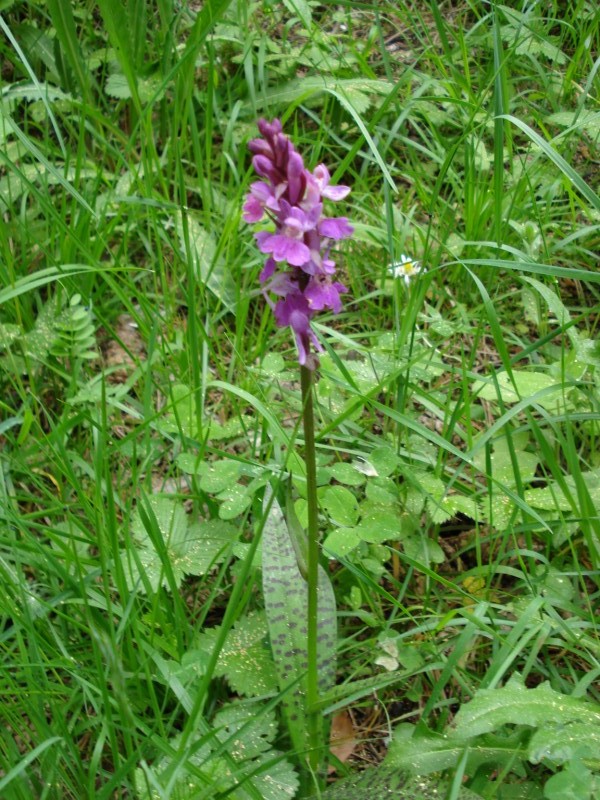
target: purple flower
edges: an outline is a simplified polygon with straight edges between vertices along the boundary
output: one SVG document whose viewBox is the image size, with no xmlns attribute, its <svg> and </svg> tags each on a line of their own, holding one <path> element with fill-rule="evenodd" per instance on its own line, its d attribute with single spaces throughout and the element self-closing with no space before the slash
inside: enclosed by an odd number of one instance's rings
<svg viewBox="0 0 600 800">
<path fill-rule="evenodd" d="M 348 224 L 348 220 L 344 217 L 338 218 L 323 218 L 319 223 L 318 229 L 320 234 L 325 237 L 331 238 L 337 240 L 351 237 L 353 233 L 353 227 Z"/>
<path fill-rule="evenodd" d="M 347 291 L 345 286 L 338 282 L 332 282 L 328 276 L 314 276 L 310 280 L 304 292 L 304 297 L 307 299 L 310 309 L 314 311 L 321 310 L 328 308 L 332 309 L 335 313 L 339 313 L 342 307 L 340 294 Z"/>
<path fill-rule="evenodd" d="M 262 137 L 249 142 L 254 170 L 264 180 L 253 182 L 243 208 L 243 219 L 250 223 L 259 222 L 266 217 L 274 223 L 275 231 L 263 230 L 255 234 L 259 250 L 269 256 L 259 277 L 266 297 L 273 310 L 278 325 L 291 327 L 297 344 L 300 363 L 314 370 L 319 361 L 311 351 L 311 343 L 317 352 L 323 349 L 310 325 L 315 312 L 328 310 L 338 313 L 342 307 L 340 295 L 347 291 L 344 285 L 333 280 L 336 265 L 329 255 L 333 242 L 351 237 L 353 230 L 346 217 L 335 218 L 323 216 L 323 199 L 337 201 L 345 198 L 350 191 L 348 186 L 330 186 L 330 174 L 325 164 L 320 164 L 311 172 L 306 169 L 302 158 L 284 134 L 279 120 L 268 121 L 261 119 L 257 124 Z M 281 298 L 275 302 L 270 299 L 269 294 Z"/>
<path fill-rule="evenodd" d="M 302 292 L 290 293 L 276 304 L 274 311 L 278 326 L 290 326 L 295 336 L 299 357 L 299 364 L 307 365 L 311 341 L 317 351 L 323 350 L 315 334 L 310 327 L 310 320 L 312 313 L 307 299 Z"/>
<path fill-rule="evenodd" d="M 275 189 L 268 183 L 258 181 L 252 184 L 250 188 L 250 192 L 244 205 L 244 220 L 248 222 L 257 222 L 262 219 L 266 209 L 275 213 L 279 212 L 279 196 L 285 187 L 283 185 Z"/>
</svg>

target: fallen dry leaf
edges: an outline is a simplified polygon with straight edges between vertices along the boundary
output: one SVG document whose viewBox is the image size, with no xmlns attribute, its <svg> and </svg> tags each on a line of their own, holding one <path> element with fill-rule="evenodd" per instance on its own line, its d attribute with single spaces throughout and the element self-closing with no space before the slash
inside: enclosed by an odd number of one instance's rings
<svg viewBox="0 0 600 800">
<path fill-rule="evenodd" d="M 346 762 L 352 754 L 356 747 L 358 742 L 355 736 L 355 728 L 351 717 L 348 711 L 341 711 L 333 717 L 330 735 L 330 751 L 340 762 Z M 329 769 L 330 774 L 335 772 L 335 767 L 330 764 Z"/>
</svg>

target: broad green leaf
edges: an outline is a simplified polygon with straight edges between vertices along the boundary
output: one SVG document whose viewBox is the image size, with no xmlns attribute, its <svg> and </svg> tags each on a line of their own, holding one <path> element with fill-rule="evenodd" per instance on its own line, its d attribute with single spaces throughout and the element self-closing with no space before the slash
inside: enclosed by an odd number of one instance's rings
<svg viewBox="0 0 600 800">
<path fill-rule="evenodd" d="M 216 420 L 204 417 L 200 420 L 201 430 L 199 426 L 193 393 L 189 387 L 184 384 L 174 384 L 171 389 L 171 396 L 164 412 L 164 416 L 158 424 L 161 430 L 170 433 L 180 433 L 190 438 L 211 441 L 229 440 L 245 435 L 243 423 L 247 423 L 246 429 L 253 427 L 253 421 L 248 415 L 241 418 L 231 418 L 222 424 Z M 203 469 L 203 463 L 190 453 L 181 453 L 177 459 L 178 466 L 186 473 L 195 474 Z"/>
<path fill-rule="evenodd" d="M 279 85 L 265 92 L 268 104 L 286 105 L 294 102 L 300 98 L 306 98 L 326 92 L 334 93 L 339 92 L 343 93 L 352 100 L 357 100 L 362 106 L 363 98 L 368 98 L 368 105 L 375 103 L 381 98 L 385 97 L 393 88 L 393 84 L 384 80 L 361 78 L 337 79 L 330 75 L 321 75 L 316 77 L 308 76 L 299 79 L 295 79 L 285 84 Z"/>
<path fill-rule="evenodd" d="M 178 562 L 185 574 L 196 575 L 203 575 L 211 568 L 222 561 L 232 544 L 237 541 L 238 533 L 235 527 L 223 521 L 215 519 L 193 523 L 188 528 L 185 540 L 185 556 Z"/>
<path fill-rule="evenodd" d="M 388 477 L 394 472 L 400 462 L 400 460 L 396 453 L 388 446 L 382 446 L 373 450 L 369 457 L 370 462 L 376 470 L 379 477 Z"/>
<path fill-rule="evenodd" d="M 395 738 L 390 746 L 385 764 L 405 772 L 411 772 L 418 775 L 427 775 L 456 767 L 463 754 L 468 750 L 468 761 L 469 769 L 473 770 L 482 765 L 509 765 L 516 759 L 525 759 L 526 751 L 514 742 L 496 739 L 492 741 L 473 741 L 468 738 L 449 735 L 431 736 L 415 736 L 411 738 Z"/>
<path fill-rule="evenodd" d="M 493 480 L 511 487 L 515 486 L 515 472 L 510 452 L 506 438 L 502 437 L 493 441 L 493 451 L 490 456 Z M 522 446 L 513 438 L 513 445 L 517 459 L 520 477 L 523 482 L 527 483 L 533 478 L 539 462 L 539 454 L 531 453 L 522 448 L 527 444 L 526 440 Z M 486 453 L 482 450 L 476 454 L 474 461 L 477 467 L 483 471 L 487 468 Z"/>
<path fill-rule="evenodd" d="M 263 529 L 263 588 L 270 639 L 281 691 L 287 691 L 282 700 L 283 709 L 294 748 L 300 753 L 304 753 L 308 747 L 307 718 L 305 705 L 307 662 L 307 620 L 308 586 L 301 574 L 285 520 L 278 504 L 274 499 Z M 320 692 L 325 693 L 335 682 L 335 662 L 337 642 L 337 627 L 335 598 L 330 580 L 323 569 L 319 567 L 318 594 L 318 620 L 319 640 L 318 667 Z"/>
<path fill-rule="evenodd" d="M 564 389 L 563 385 L 557 378 L 546 373 L 512 370 L 514 384 L 509 375 L 504 372 L 497 375 L 498 391 L 499 389 L 503 403 L 516 403 L 524 398 L 528 398 L 544 391 L 553 389 L 555 391 L 547 391 L 540 397 L 535 397 L 535 402 L 544 407 L 553 409 L 561 402 Z M 489 380 L 475 380 L 472 385 L 472 391 L 481 399 L 498 402 L 498 393 L 493 381 Z"/>
<path fill-rule="evenodd" d="M 360 539 L 371 544 L 381 544 L 387 541 L 395 541 L 404 538 L 406 531 L 402 523 L 402 516 L 398 510 L 388 510 L 384 508 L 369 507 L 366 503 L 361 504 L 362 514 L 360 522 L 355 531 Z"/>
<path fill-rule="evenodd" d="M 520 678 L 513 677 L 504 687 L 497 689 L 483 689 L 477 692 L 474 698 L 459 709 L 455 721 L 455 736 L 473 738 L 497 729 L 507 724 L 541 727 L 550 723 L 567 723 L 576 721 L 600 727 L 600 706 L 592 703 L 556 692 L 547 681 L 532 689 L 526 688 Z"/>
<path fill-rule="evenodd" d="M 105 83 L 105 91 L 107 95 L 116 99 L 127 99 L 131 98 L 131 91 L 126 76 L 122 73 L 116 72 L 111 74 L 110 74 Z"/>
</svg>

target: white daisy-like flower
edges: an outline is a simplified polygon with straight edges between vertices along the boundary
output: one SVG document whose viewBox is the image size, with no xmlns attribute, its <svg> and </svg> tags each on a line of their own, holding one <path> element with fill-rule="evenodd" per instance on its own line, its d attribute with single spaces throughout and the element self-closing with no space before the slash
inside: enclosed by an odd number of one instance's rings
<svg viewBox="0 0 600 800">
<path fill-rule="evenodd" d="M 407 286 L 410 283 L 411 279 L 422 272 L 424 269 L 420 262 L 402 254 L 399 261 L 392 263 L 387 269 L 392 278 L 402 278 Z"/>
</svg>

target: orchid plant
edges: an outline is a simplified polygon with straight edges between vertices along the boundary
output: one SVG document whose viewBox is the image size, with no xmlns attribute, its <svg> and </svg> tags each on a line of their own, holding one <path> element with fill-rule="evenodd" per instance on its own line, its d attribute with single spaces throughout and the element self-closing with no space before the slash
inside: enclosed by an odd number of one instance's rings
<svg viewBox="0 0 600 800">
<path fill-rule="evenodd" d="M 244 219 L 251 224 L 268 219 L 275 229 L 261 230 L 255 234 L 259 250 L 267 256 L 260 278 L 264 295 L 280 327 L 290 326 L 295 338 L 300 366 L 303 409 L 304 449 L 308 513 L 306 564 L 298 566 L 307 585 L 306 687 L 304 699 L 308 732 L 308 760 L 305 766 L 306 785 L 323 774 L 324 728 L 322 714 L 319 708 L 319 627 L 326 623 L 320 616 L 322 599 L 319 592 L 319 539 L 313 401 L 313 375 L 319 363 L 317 353 L 324 350 L 311 324 L 316 313 L 327 309 L 337 313 L 342 309 L 341 297 L 348 289 L 335 278 L 336 265 L 332 257 L 333 243 L 351 237 L 353 230 L 346 217 L 329 217 L 324 214 L 324 200 L 340 201 L 350 193 L 349 186 L 331 186 L 330 172 L 323 163 L 311 171 L 306 168 L 302 158 L 283 131 L 281 122 L 276 119 L 271 122 L 262 119 L 257 123 L 261 136 L 249 142 L 254 170 L 261 179 L 252 183 L 244 207 Z M 290 531 L 295 527 L 288 521 Z"/>
</svg>

